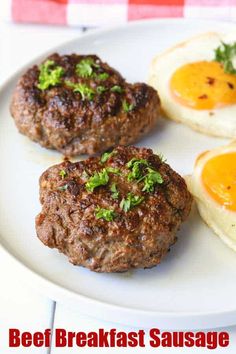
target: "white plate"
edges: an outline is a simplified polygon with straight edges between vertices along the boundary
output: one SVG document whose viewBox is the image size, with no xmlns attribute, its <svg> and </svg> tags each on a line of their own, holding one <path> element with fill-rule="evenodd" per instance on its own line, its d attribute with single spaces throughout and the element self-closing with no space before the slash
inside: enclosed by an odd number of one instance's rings
<svg viewBox="0 0 236 354">
<path fill-rule="evenodd" d="M 0 98 L 0 228 L 2 251 L 6 251 L 15 259 L 14 263 L 17 273 L 23 271 L 24 279 L 45 292 L 52 298 L 69 304 L 81 311 L 93 316 L 112 321 L 142 327 L 155 326 L 166 328 L 204 328 L 236 324 L 236 254 L 224 245 L 203 223 L 195 210 L 178 234 L 179 240 L 159 266 L 150 270 L 141 270 L 123 274 L 97 274 L 83 268 L 71 266 L 63 255 L 42 245 L 35 235 L 34 219 L 40 208 L 38 197 L 38 178 L 47 167 L 62 160 L 59 153 L 44 149 L 18 133 L 9 112 L 9 104 L 12 91 L 18 76 L 22 73 L 16 73 L 2 88 Z M 208 30 L 231 30 L 234 25 L 201 21 L 164 20 L 135 23 L 119 28 L 95 32 L 56 48 L 61 53 L 95 53 L 116 68 L 130 81 L 146 81 L 149 63 L 154 55 L 177 42 L 192 35 Z M 224 144 L 226 140 L 207 137 L 197 133 L 184 126 L 162 120 L 151 134 L 139 142 L 138 146 L 146 146 L 163 153 L 172 167 L 182 174 L 191 173 L 196 155 L 203 150 Z"/>
</svg>

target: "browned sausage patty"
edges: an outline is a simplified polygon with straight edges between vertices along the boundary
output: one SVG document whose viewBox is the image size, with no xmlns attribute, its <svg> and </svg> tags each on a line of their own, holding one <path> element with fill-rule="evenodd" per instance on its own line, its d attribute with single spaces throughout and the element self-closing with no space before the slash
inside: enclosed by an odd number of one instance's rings
<svg viewBox="0 0 236 354">
<path fill-rule="evenodd" d="M 110 154 L 105 154 L 101 158 L 97 157 L 74 163 L 68 161 L 51 167 L 40 177 L 40 200 L 42 204 L 42 210 L 36 219 L 36 229 L 38 237 L 44 244 L 65 254 L 74 265 L 81 265 L 97 272 L 120 272 L 135 268 L 146 268 L 155 266 L 160 262 L 171 246 L 176 240 L 176 233 L 182 223 L 187 217 L 190 211 L 192 199 L 187 189 L 184 179 L 175 172 L 171 168 L 149 149 L 132 147 L 118 147 Z"/>
<path fill-rule="evenodd" d="M 152 128 L 158 118 L 160 105 L 159 97 L 154 89 L 144 83 L 128 84 L 119 73 L 94 55 L 85 56 L 73 54 L 60 56 L 59 54 L 53 54 L 39 66 L 34 66 L 21 77 L 14 92 L 10 109 L 11 113 L 20 132 L 47 148 L 55 149 L 67 156 L 74 156 L 80 154 L 93 154 L 104 151 L 119 144 L 124 145 L 132 143 Z"/>
</svg>

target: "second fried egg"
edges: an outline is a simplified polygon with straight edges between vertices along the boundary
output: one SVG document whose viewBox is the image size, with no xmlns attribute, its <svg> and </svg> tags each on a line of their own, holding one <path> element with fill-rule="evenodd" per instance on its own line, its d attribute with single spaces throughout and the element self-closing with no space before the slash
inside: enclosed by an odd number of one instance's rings
<svg viewBox="0 0 236 354">
<path fill-rule="evenodd" d="M 193 174 L 186 177 L 188 188 L 196 200 L 199 211 L 203 219 L 224 242 L 236 252 L 236 143 L 233 143 L 227 146 L 219 147 L 203 153 L 197 158 L 194 169 Z"/>
</svg>

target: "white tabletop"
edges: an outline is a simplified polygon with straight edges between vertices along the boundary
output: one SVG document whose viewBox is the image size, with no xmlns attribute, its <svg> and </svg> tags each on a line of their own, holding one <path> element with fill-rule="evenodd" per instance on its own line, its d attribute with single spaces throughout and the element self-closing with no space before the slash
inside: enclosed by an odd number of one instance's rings
<svg viewBox="0 0 236 354">
<path fill-rule="evenodd" d="M 69 354 L 77 353 L 81 350 L 94 353 L 101 353 L 105 349 L 80 349 L 76 347 L 68 349 L 58 348 L 29 348 L 9 349 L 8 344 L 8 328 L 17 328 L 23 331 L 43 331 L 47 328 L 64 328 L 70 331 L 90 331 L 102 328 L 108 329 L 113 328 L 121 329 L 127 331 L 132 329 L 125 327 L 125 318 L 124 321 L 124 327 L 110 323 L 106 323 L 80 314 L 80 309 L 76 309 L 68 308 L 66 304 L 59 304 L 48 298 L 46 294 L 41 294 L 39 289 L 33 289 L 20 278 L 15 267 L 9 257 L 5 255 L 0 258 L 1 291 L 0 292 L 0 353 L 38 353 L 42 354 L 47 353 L 71 353 Z M 83 32 L 79 29 L 30 25 L 17 25 L 0 23 L 0 84 L 19 67 L 45 51 L 63 42 L 80 36 Z M 123 349 L 122 353 L 132 353 L 136 352 L 147 353 L 154 353 L 158 350 L 159 353 L 205 353 L 210 351 L 206 349 L 158 349 L 146 347 L 147 348 Z M 230 347 L 223 349 L 216 349 L 213 353 L 235 353 L 236 345 L 236 326 L 224 329 L 230 333 Z M 120 353 L 121 349 L 110 348 L 106 348 L 106 353 Z"/>
</svg>

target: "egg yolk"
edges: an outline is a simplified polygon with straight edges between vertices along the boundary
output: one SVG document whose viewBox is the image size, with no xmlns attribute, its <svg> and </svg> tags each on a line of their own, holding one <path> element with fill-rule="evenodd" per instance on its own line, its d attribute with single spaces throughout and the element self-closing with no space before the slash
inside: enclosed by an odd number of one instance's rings
<svg viewBox="0 0 236 354">
<path fill-rule="evenodd" d="M 231 153 L 227 153 L 215 156 L 207 161 L 204 166 L 202 172 L 202 181 L 204 186 L 209 194 L 215 201 L 229 210 L 236 211 L 236 151 Z"/>
<path fill-rule="evenodd" d="M 189 63 L 177 69 L 172 76 L 170 82 L 170 89 L 173 96 L 177 101 L 183 105 L 191 108 L 200 110 L 217 108 L 236 103 L 236 75 L 227 74 L 220 63 L 213 61 L 210 62 L 206 61 L 201 61 L 199 62 Z"/>
</svg>

